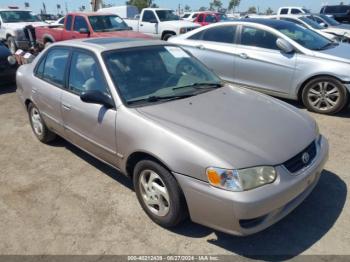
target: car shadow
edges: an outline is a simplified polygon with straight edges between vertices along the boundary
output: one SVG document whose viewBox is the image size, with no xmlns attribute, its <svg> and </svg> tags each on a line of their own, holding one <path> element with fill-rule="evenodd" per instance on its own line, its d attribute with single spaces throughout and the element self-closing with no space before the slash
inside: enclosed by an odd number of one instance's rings
<svg viewBox="0 0 350 262">
<path fill-rule="evenodd" d="M 77 156 L 111 178 L 122 185 L 133 191 L 133 184 L 131 179 L 121 173 L 117 170 L 110 166 L 104 163 L 92 156 L 75 146 L 64 139 L 59 137 L 58 139 L 51 143 L 50 142 L 50 146 L 59 147 L 63 147 L 70 151 Z"/>
<path fill-rule="evenodd" d="M 246 258 L 259 260 L 276 261 L 288 260 L 302 253 L 313 245 L 323 237 L 333 226 L 342 212 L 344 207 L 347 195 L 347 186 L 343 180 L 335 174 L 326 170 L 322 173 L 318 184 L 307 199 L 289 215 L 276 224 L 265 230 L 254 235 L 243 237 L 232 236 L 200 225 L 187 220 L 175 228 L 168 231 L 191 238 L 200 238 L 207 237 L 213 233 L 217 236 L 208 240 L 208 243 L 222 248 L 228 251 Z M 133 191 L 133 185 L 131 179 L 125 176 L 113 168 L 96 159 L 65 140 L 61 138 L 50 144 L 51 146 L 64 147 L 117 182 Z"/>
<path fill-rule="evenodd" d="M 5 83 L 1 83 L 0 86 L 0 95 L 12 93 L 16 92 L 16 85 L 12 83 L 9 84 Z"/>
<path fill-rule="evenodd" d="M 214 232 L 217 238 L 208 240 L 208 243 L 218 246 L 235 254 L 251 259 L 271 261 L 277 261 L 288 260 L 300 254 L 309 248 L 322 238 L 334 225 L 343 210 L 347 194 L 347 186 L 338 176 L 329 171 L 324 171 L 317 186 L 307 199 L 289 215 L 276 224 L 265 230 L 257 234 L 245 237 L 238 237 L 215 231 L 188 221 L 171 232 L 190 237 L 197 238 L 204 237 Z"/>
</svg>

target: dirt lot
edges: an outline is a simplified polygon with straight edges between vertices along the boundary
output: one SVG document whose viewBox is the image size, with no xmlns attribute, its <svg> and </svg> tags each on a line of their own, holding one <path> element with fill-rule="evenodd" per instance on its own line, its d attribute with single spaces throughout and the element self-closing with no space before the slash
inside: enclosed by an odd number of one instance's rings
<svg viewBox="0 0 350 262">
<path fill-rule="evenodd" d="M 291 214 L 283 220 L 269 229 L 256 235 L 244 238 L 235 237 L 219 233 L 188 221 L 172 232 L 162 228 L 151 222 L 139 206 L 130 181 L 125 177 L 61 139 L 48 147 L 37 141 L 30 128 L 26 115 L 15 94 L 15 87 L 0 87 L 0 254 L 184 254 L 234 254 L 249 258 L 259 258 L 263 255 L 284 255 L 289 258 L 302 254 L 350 254 L 350 210 L 347 191 L 350 180 L 350 110 L 339 116 L 330 116 L 312 115 L 317 119 L 322 133 L 329 139 L 331 147 L 330 158 L 319 184 L 307 200 Z"/>
</svg>

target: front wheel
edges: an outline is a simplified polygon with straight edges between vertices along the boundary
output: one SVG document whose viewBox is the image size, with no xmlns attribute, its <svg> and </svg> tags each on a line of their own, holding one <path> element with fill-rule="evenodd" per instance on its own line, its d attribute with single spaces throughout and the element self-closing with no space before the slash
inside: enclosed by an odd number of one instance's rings
<svg viewBox="0 0 350 262">
<path fill-rule="evenodd" d="M 174 34 L 168 33 L 164 35 L 162 40 L 167 41 L 173 36 L 174 36 Z"/>
<path fill-rule="evenodd" d="M 155 162 L 150 160 L 142 160 L 135 166 L 133 180 L 135 191 L 138 199 L 143 209 L 150 218 L 156 223 L 166 228 L 177 226 L 184 218 L 185 220 L 187 214 L 185 201 L 182 192 L 177 183 L 177 182 L 170 172 L 162 166 Z"/>
<path fill-rule="evenodd" d="M 17 46 L 15 40 L 12 36 L 11 36 L 7 38 L 7 45 L 12 54 L 15 54 L 17 50 Z"/>
<path fill-rule="evenodd" d="M 302 95 L 302 100 L 307 109 L 314 112 L 324 114 L 334 114 L 344 109 L 347 104 L 348 100 L 348 92 L 346 87 L 339 80 L 329 77 L 321 77 L 313 80 L 308 83 L 303 90 Z"/>
</svg>

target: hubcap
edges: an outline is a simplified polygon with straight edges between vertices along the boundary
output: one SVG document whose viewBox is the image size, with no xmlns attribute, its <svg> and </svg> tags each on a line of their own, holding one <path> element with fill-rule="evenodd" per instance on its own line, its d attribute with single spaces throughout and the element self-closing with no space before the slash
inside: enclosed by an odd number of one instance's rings
<svg viewBox="0 0 350 262">
<path fill-rule="evenodd" d="M 142 198 L 148 209 L 155 215 L 163 217 L 167 215 L 169 211 L 170 207 L 169 194 L 164 182 L 158 174 L 151 170 L 144 170 L 141 174 L 139 180 L 139 187 L 141 192 Z"/>
<path fill-rule="evenodd" d="M 333 84 L 329 82 L 320 82 L 316 84 L 311 88 L 310 89 L 308 95 L 308 100 L 310 104 L 310 105 L 319 110 L 324 111 L 329 110 L 335 107 L 338 103 L 340 99 L 340 92 L 338 87 Z"/>
<path fill-rule="evenodd" d="M 33 108 L 31 112 L 31 119 L 34 131 L 37 135 L 41 136 L 43 132 L 43 125 L 42 120 L 40 116 L 39 111 L 35 108 Z"/>
</svg>

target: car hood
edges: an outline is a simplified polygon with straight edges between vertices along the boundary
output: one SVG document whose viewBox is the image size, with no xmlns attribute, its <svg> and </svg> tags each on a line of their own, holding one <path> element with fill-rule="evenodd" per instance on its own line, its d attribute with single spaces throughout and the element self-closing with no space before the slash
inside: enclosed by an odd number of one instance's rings
<svg viewBox="0 0 350 262">
<path fill-rule="evenodd" d="M 350 63 L 350 45 L 346 43 L 340 43 L 339 45 L 325 50 L 317 51 L 314 52 L 315 56 L 326 59 L 338 61 L 348 63 Z"/>
<path fill-rule="evenodd" d="M 259 93 L 234 86 L 226 86 L 222 88 L 186 99 L 173 101 L 156 105 L 142 107 L 137 110 L 150 120 L 165 128 L 208 153 L 226 163 L 226 168 L 242 168 L 261 165 L 278 165 L 286 161 L 302 151 L 315 139 L 315 123 L 308 115 L 289 105 L 276 99 L 263 95 Z"/>
<path fill-rule="evenodd" d="M 172 26 L 178 28 L 185 28 L 200 27 L 200 25 L 189 21 L 181 20 L 178 20 L 174 21 L 169 21 L 161 22 L 162 25 L 167 26 Z"/>
<path fill-rule="evenodd" d="M 95 34 L 99 36 L 97 37 L 113 37 L 130 38 L 139 38 L 148 39 L 152 39 L 152 37 L 145 34 L 140 33 L 127 30 L 129 31 L 124 31 L 106 32 L 97 33 Z"/>
<path fill-rule="evenodd" d="M 34 27 L 43 26 L 47 26 L 48 24 L 44 22 L 21 22 L 19 23 L 7 23 L 3 25 L 4 28 L 11 29 L 15 30 L 22 29 L 27 26 L 30 25 L 32 25 Z"/>
</svg>

